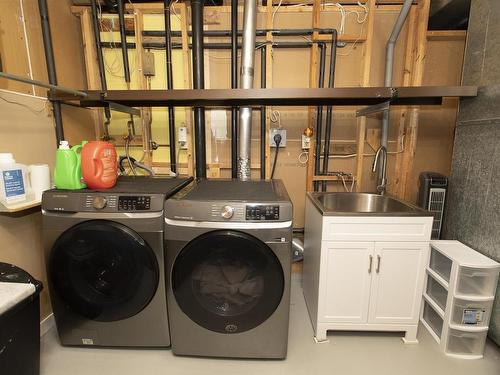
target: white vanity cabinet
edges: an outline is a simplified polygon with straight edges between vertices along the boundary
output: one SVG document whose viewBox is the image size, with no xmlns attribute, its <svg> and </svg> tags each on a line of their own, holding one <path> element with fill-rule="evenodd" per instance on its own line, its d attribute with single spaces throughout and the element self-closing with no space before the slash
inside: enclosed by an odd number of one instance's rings
<svg viewBox="0 0 500 375">
<path fill-rule="evenodd" d="M 432 217 L 324 216 L 308 199 L 306 203 L 306 217 L 303 286 L 306 301 L 317 341 L 326 340 L 327 330 L 394 331 L 405 332 L 404 342 L 416 342 L 416 336 L 425 275 L 425 270 L 429 254 L 429 243 L 432 225 Z"/>
</svg>

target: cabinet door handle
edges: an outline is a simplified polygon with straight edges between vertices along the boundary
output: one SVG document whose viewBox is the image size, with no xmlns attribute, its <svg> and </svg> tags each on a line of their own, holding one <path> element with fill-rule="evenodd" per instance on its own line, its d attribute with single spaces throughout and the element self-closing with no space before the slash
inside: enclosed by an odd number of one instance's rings
<svg viewBox="0 0 500 375">
<path fill-rule="evenodd" d="M 381 256 L 379 255 L 377 255 L 377 264 L 376 273 L 379 273 L 380 272 Z"/>
<path fill-rule="evenodd" d="M 369 264 L 368 273 L 371 273 L 372 269 L 373 257 L 372 255 L 369 255 Z"/>
</svg>

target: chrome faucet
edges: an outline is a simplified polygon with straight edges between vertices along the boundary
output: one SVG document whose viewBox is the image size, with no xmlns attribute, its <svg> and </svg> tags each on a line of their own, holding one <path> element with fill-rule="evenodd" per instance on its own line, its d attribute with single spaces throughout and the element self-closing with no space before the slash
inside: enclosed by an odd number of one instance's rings
<svg viewBox="0 0 500 375">
<path fill-rule="evenodd" d="M 376 173 L 379 159 L 381 153 L 382 155 L 382 162 L 381 169 L 381 173 L 379 173 L 379 183 L 377 187 L 377 191 L 380 195 L 384 195 L 386 191 L 387 180 L 386 176 L 387 164 L 387 150 L 385 146 L 380 146 L 377 151 L 375 157 L 373 164 L 372 172 Z"/>
</svg>

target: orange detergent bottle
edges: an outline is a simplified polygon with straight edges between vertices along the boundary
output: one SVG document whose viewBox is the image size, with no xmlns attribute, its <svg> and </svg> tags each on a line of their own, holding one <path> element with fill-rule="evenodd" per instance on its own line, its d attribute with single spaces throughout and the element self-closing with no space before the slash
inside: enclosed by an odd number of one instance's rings
<svg viewBox="0 0 500 375">
<path fill-rule="evenodd" d="M 117 154 L 114 145 L 108 142 L 102 141 L 91 141 L 83 146 L 81 156 L 82 176 L 88 188 L 93 189 L 107 189 L 113 187 L 116 183 L 118 171 L 117 170 Z"/>
</svg>

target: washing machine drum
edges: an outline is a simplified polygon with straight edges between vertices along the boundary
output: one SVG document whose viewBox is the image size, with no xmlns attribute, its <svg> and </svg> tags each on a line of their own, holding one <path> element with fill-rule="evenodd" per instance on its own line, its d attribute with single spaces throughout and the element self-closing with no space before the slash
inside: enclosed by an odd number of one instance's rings
<svg viewBox="0 0 500 375">
<path fill-rule="evenodd" d="M 284 274 L 281 264 L 271 249 L 263 242 L 249 234 L 237 231 L 214 231 L 202 235 L 187 244 L 181 251 L 174 263 L 172 270 L 172 289 L 177 302 L 183 312 L 199 325 L 214 332 L 227 333 L 240 333 L 257 327 L 270 317 L 279 305 L 284 291 Z"/>
<path fill-rule="evenodd" d="M 78 224 L 63 233 L 54 244 L 49 261 L 49 277 L 52 288 L 70 309 L 77 314 L 92 320 L 106 322 L 121 320 L 135 315 L 148 305 L 155 293 L 159 282 L 159 269 L 154 253 L 148 244 L 135 232 L 126 226 L 115 222 L 103 220 L 93 220 Z"/>
</svg>

